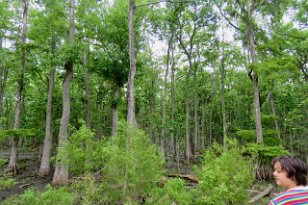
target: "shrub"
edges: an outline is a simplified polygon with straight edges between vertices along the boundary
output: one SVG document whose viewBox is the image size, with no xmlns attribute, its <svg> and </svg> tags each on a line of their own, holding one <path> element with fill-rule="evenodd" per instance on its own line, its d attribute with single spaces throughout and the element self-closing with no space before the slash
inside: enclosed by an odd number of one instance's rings
<svg viewBox="0 0 308 205">
<path fill-rule="evenodd" d="M 270 161 L 275 157 L 277 156 L 290 154 L 288 151 L 281 146 L 268 146 L 260 144 L 252 143 L 250 143 L 246 145 L 245 153 L 251 156 L 253 155 L 257 156 L 260 161 L 265 163 Z"/>
<path fill-rule="evenodd" d="M 196 204 L 205 204 L 209 205 L 226 204 L 247 204 L 249 196 L 248 188 L 252 185 L 254 177 L 252 169 L 251 160 L 242 156 L 242 148 L 238 147 L 237 143 L 231 143 L 232 147 L 222 153 L 222 146 L 215 145 L 213 149 L 206 152 L 202 166 L 202 170 L 198 173 L 199 183 L 197 188 L 200 193 L 200 198 L 196 200 Z"/>
<path fill-rule="evenodd" d="M 69 143 L 67 145 L 67 149 L 68 155 L 69 171 L 71 175 L 80 175 L 90 170 L 95 166 L 95 162 L 93 160 L 93 156 L 95 156 L 96 147 L 95 146 L 94 137 L 94 133 L 89 129 L 83 124 L 79 130 L 78 130 L 74 133 L 72 135 L 69 139 Z"/>
<path fill-rule="evenodd" d="M 184 180 L 176 178 L 177 179 L 174 179 L 168 180 L 164 187 L 157 187 L 153 189 L 145 204 L 151 205 L 150 204 L 154 205 L 158 204 L 162 205 L 179 204 L 184 205 L 195 204 L 194 199 L 199 195 L 194 195 L 196 194 L 196 190 L 194 188 L 186 186 L 186 184 Z"/>
<path fill-rule="evenodd" d="M 6 190 L 14 186 L 15 182 L 15 180 L 10 178 L 6 178 L 0 177 L 0 190 Z"/>
<path fill-rule="evenodd" d="M 48 185 L 45 191 L 41 193 L 32 188 L 26 190 L 24 193 L 17 197 L 13 196 L 14 197 L 10 197 L 1 203 L 1 204 L 6 205 L 14 204 L 15 205 L 73 205 L 76 200 L 76 194 L 70 192 L 70 191 L 67 187 L 57 188 L 53 188 L 49 185 Z"/>
<path fill-rule="evenodd" d="M 86 205 L 91 204 L 103 204 L 104 200 L 105 202 L 106 200 L 104 197 L 103 188 L 102 190 L 99 182 L 95 177 L 95 176 L 91 174 L 87 174 L 79 179 L 82 179 L 80 180 L 76 180 L 72 183 L 72 187 L 75 191 L 79 193 L 81 197 L 80 198 L 80 203 L 77 204 L 82 204 Z"/>
<path fill-rule="evenodd" d="M 119 130 L 118 135 L 112 138 L 108 143 L 104 150 L 105 156 L 105 166 L 103 172 L 106 182 L 102 184 L 104 191 L 108 196 L 106 198 L 113 201 L 107 203 L 121 202 L 123 203 L 130 200 L 135 202 L 141 199 L 150 193 L 151 189 L 156 186 L 157 181 L 163 175 L 163 158 L 157 147 L 150 143 L 148 136 L 140 129 L 133 128 L 123 123 L 121 123 Z"/>
</svg>

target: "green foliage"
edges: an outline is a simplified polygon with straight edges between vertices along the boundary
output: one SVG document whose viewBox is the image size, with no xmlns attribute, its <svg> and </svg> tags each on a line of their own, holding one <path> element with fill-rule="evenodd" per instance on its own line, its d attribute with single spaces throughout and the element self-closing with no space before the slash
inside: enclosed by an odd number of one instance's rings
<svg viewBox="0 0 308 205">
<path fill-rule="evenodd" d="M 135 201 L 142 196 L 149 193 L 163 173 L 163 159 L 161 154 L 158 150 L 156 146 L 150 143 L 147 135 L 141 130 L 122 124 L 121 124 L 118 135 L 110 140 L 105 149 L 105 154 L 106 158 L 104 171 L 105 183 L 103 184 L 103 188 L 108 196 L 109 203 L 120 201 L 124 202 L 128 199 Z"/>
<path fill-rule="evenodd" d="M 9 189 L 14 186 L 15 182 L 15 180 L 11 178 L 6 178 L 0 177 L 0 192 L 1 190 L 5 190 Z"/>
<path fill-rule="evenodd" d="M 246 204 L 249 197 L 248 189 L 251 185 L 253 181 L 254 177 L 252 170 L 252 165 L 250 159 L 242 156 L 242 148 L 238 147 L 237 143 L 231 143 L 233 146 L 224 152 L 221 153 L 222 147 L 218 146 L 212 150 L 208 150 L 205 154 L 201 172 L 199 174 L 199 183 L 197 188 L 201 195 L 198 203 L 210 205 L 213 204 Z"/>
<path fill-rule="evenodd" d="M 29 189 L 27 190 L 20 196 L 17 204 L 24 205 L 42 205 L 40 204 L 49 205 L 72 205 L 76 199 L 76 195 L 73 193 L 71 193 L 67 187 L 57 188 L 52 188 L 49 184 L 44 192 L 40 193 L 36 191 L 33 189 Z"/>
<path fill-rule="evenodd" d="M 2 169 L 7 165 L 8 161 L 7 159 L 0 159 L 0 171 Z"/>
<path fill-rule="evenodd" d="M 255 141 L 256 137 L 256 131 L 254 130 L 240 130 L 236 132 L 236 135 L 240 138 L 245 140 L 249 142 L 251 142 Z"/>
<path fill-rule="evenodd" d="M 105 201 L 104 196 L 103 189 L 101 189 L 101 184 L 100 186 L 99 181 L 97 181 L 94 175 L 90 174 L 86 174 L 85 176 L 81 177 L 81 180 L 77 180 L 72 184 L 72 188 L 78 193 L 82 196 L 81 201 L 81 203 L 85 205 L 90 204 L 101 204 Z"/>
<path fill-rule="evenodd" d="M 34 128 L 29 128 L 31 129 L 17 129 L 1 130 L 0 133 L 0 143 L 3 140 L 7 139 L 9 137 L 29 137 L 42 136 L 40 135 L 39 134 L 39 130 L 38 130 Z"/>
<path fill-rule="evenodd" d="M 73 135 L 69 138 L 69 142 L 67 145 L 67 150 L 66 148 L 67 153 L 69 166 L 69 170 L 70 174 L 75 175 L 79 175 L 85 172 L 90 170 L 94 167 L 95 163 L 92 159 L 95 155 L 96 154 L 96 150 L 94 138 L 94 134 L 91 130 L 87 128 L 85 124 L 83 122 L 83 124 L 79 130 L 72 134 Z"/>
<path fill-rule="evenodd" d="M 177 204 L 186 205 L 193 204 L 194 198 L 195 189 L 189 188 L 182 179 L 181 179 L 175 178 L 177 179 L 172 179 L 167 182 L 163 188 L 159 187 L 153 189 L 150 195 L 146 200 L 146 204 L 152 204 L 169 205 L 175 202 Z"/>
<path fill-rule="evenodd" d="M 264 133 L 264 145 L 271 146 L 277 146 L 281 144 L 281 139 L 278 138 L 278 133 L 279 135 L 278 131 L 277 131 L 273 129 L 266 129 L 268 130 L 264 130 L 263 135 Z"/>
<path fill-rule="evenodd" d="M 253 156 L 257 156 L 260 160 L 264 162 L 268 162 L 274 158 L 274 157 L 282 155 L 290 154 L 288 151 L 281 146 L 268 146 L 254 143 L 250 143 L 246 145 L 246 149 L 245 154 L 247 154 Z"/>
</svg>

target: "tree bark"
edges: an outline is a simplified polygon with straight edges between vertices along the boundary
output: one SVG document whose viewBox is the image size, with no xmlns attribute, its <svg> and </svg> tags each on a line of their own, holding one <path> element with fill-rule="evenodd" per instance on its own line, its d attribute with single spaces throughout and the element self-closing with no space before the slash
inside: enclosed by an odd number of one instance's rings
<svg viewBox="0 0 308 205">
<path fill-rule="evenodd" d="M 199 105 L 198 93 L 197 86 L 197 69 L 195 69 L 194 74 L 194 153 L 195 153 L 200 149 L 199 142 L 198 133 L 199 127 L 198 129 L 199 123 L 198 111 Z"/>
<path fill-rule="evenodd" d="M 39 176 L 46 176 L 49 174 L 50 170 L 50 162 L 49 164 L 50 155 L 52 140 L 52 99 L 54 87 L 55 70 L 53 66 L 51 69 L 49 81 L 48 97 L 46 111 L 45 133 L 45 135 L 43 148 L 43 152 L 40 167 L 38 173 Z"/>
<path fill-rule="evenodd" d="M 225 102 L 225 98 L 224 89 L 225 85 L 224 81 L 225 77 L 225 58 L 223 53 L 222 56 L 223 54 L 221 61 L 221 98 L 222 108 L 223 126 L 223 144 L 225 152 L 227 149 L 227 130 L 226 115 Z"/>
<path fill-rule="evenodd" d="M 73 75 L 73 59 L 68 59 L 65 63 L 64 67 L 66 71 L 65 77 L 63 81 L 62 88 L 63 108 L 60 127 L 59 130 L 59 136 L 58 155 L 60 158 L 57 163 L 52 183 L 55 185 L 60 185 L 67 184 L 69 175 L 68 172 L 68 165 L 65 158 L 63 159 L 67 153 L 65 153 L 65 145 L 67 141 L 68 135 L 68 129 L 70 113 L 70 83 L 72 79 Z M 74 44 L 75 24 L 74 20 L 75 4 L 75 0 L 70 0 L 70 32 L 69 34 L 70 44 L 72 47 Z"/>
<path fill-rule="evenodd" d="M 8 76 L 8 69 L 6 65 L 4 65 L 1 71 L 0 80 L 0 114 L 3 115 L 4 113 L 4 105 L 3 101 L 4 93 L 5 88 Z"/>
<path fill-rule="evenodd" d="M 174 138 L 175 130 L 175 110 L 176 106 L 175 91 L 175 65 L 174 52 L 174 48 L 172 48 L 172 52 L 171 57 L 172 55 L 171 75 L 171 124 L 170 139 L 170 149 L 171 153 L 175 154 L 176 150 L 175 149 L 175 136 Z"/>
<path fill-rule="evenodd" d="M 129 27 L 129 45 L 130 51 L 129 49 L 130 55 L 130 68 L 128 82 L 128 88 L 127 93 L 128 97 L 127 98 L 128 102 L 127 115 L 127 121 L 133 126 L 137 126 L 137 123 L 135 115 L 135 109 L 134 88 L 134 78 L 136 70 L 135 53 L 135 47 L 134 42 L 135 38 L 134 31 L 134 16 L 135 4 L 135 0 L 130 0 L 129 3 L 129 13 L 128 17 Z"/>
<path fill-rule="evenodd" d="M 7 80 L 8 74 L 8 69 L 4 60 L 4 64 L 0 69 L 0 115 L 4 116 L 4 104 L 3 102 L 4 92 Z M 2 37 L 0 37 L 0 52 L 2 49 Z M 1 124 L 0 127 L 1 128 L 2 128 Z"/>
<path fill-rule="evenodd" d="M 118 123 L 118 102 L 120 89 L 119 85 L 116 85 L 113 95 L 114 103 L 113 101 L 112 110 L 112 136 L 116 136 L 117 135 Z"/>
<path fill-rule="evenodd" d="M 16 130 L 20 128 L 20 122 L 21 110 L 23 99 L 22 101 L 24 86 L 24 74 L 25 66 L 26 52 L 24 48 L 22 48 L 21 51 L 20 58 L 21 62 L 20 67 L 20 77 L 18 81 L 18 89 L 16 99 L 15 111 L 14 124 L 14 129 Z M 16 136 L 15 136 L 10 140 L 11 142 L 11 153 L 9 163 L 9 168 L 14 173 L 12 174 L 17 175 L 18 171 L 17 166 L 17 140 L 18 140 Z M 22 44 L 24 45 L 26 44 L 27 32 L 28 12 L 28 0 L 24 0 L 22 1 L 23 5 L 23 12 L 22 33 Z"/>
<path fill-rule="evenodd" d="M 84 50 L 83 57 L 83 61 L 84 75 L 86 91 L 87 105 L 87 126 L 90 130 L 92 126 L 92 105 L 91 92 L 89 80 L 89 76 L 88 78 L 89 72 L 87 62 L 87 52 L 88 51 Z M 86 38 L 85 34 L 84 33 L 84 38 Z"/>
<path fill-rule="evenodd" d="M 268 95 L 268 98 L 270 102 L 272 113 L 273 116 L 275 117 L 274 121 L 275 125 L 275 129 L 277 133 L 277 136 L 280 140 L 280 129 L 278 120 L 276 118 L 277 117 L 276 114 L 276 108 L 274 98 L 273 93 L 271 90 Z"/>
<path fill-rule="evenodd" d="M 263 134 L 261 116 L 260 100 L 259 93 L 258 76 L 256 72 L 251 69 L 249 73 L 252 81 L 253 82 L 254 94 L 254 106 L 255 122 L 257 138 L 257 143 L 263 143 Z M 256 60 L 255 41 L 253 26 L 253 17 L 254 5 L 252 0 L 248 0 L 247 3 L 248 22 L 247 23 L 248 36 L 249 50 L 250 55 L 252 63 L 252 64 L 256 64 Z"/>
<path fill-rule="evenodd" d="M 166 127 L 165 129 L 166 124 L 166 120 L 167 112 L 166 106 L 167 90 L 167 85 L 169 69 L 170 54 L 171 46 L 173 39 L 173 32 L 169 40 L 167 52 L 166 67 L 164 78 L 164 86 L 162 108 L 162 123 L 161 136 L 161 140 L 165 140 L 165 135 Z"/>
</svg>

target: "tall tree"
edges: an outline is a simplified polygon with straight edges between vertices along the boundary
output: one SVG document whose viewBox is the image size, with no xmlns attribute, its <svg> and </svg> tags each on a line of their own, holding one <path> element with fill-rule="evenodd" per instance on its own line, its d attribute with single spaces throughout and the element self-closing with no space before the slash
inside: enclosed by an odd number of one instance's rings
<svg viewBox="0 0 308 205">
<path fill-rule="evenodd" d="M 48 90 L 46 110 L 45 133 L 41 162 L 40 167 L 38 173 L 39 176 L 47 176 L 50 172 L 50 158 L 53 132 L 52 134 L 52 107 L 54 88 L 55 84 L 56 64 L 56 51 L 57 41 L 64 26 L 60 26 L 59 22 L 63 22 L 64 18 L 64 9 L 63 5 L 59 1 L 51 0 L 44 2 L 43 8 L 45 9 L 44 12 L 40 12 L 36 18 L 32 20 L 34 26 L 32 26 L 29 32 L 29 36 L 32 34 L 33 41 L 36 42 L 40 51 L 45 51 L 44 54 L 48 60 L 49 76 Z M 43 30 L 45 34 L 39 36 L 36 34 Z"/>
<path fill-rule="evenodd" d="M 73 77 L 73 64 L 74 60 L 72 56 L 69 56 L 64 65 L 66 72 L 63 82 L 62 89 L 63 107 L 61 121 L 59 131 L 58 155 L 59 159 L 57 163 L 52 183 L 57 185 L 66 184 L 68 181 L 69 174 L 68 171 L 68 166 L 67 162 L 65 158 L 67 153 L 65 153 L 65 145 L 67 141 L 68 135 L 68 129 L 70 113 L 70 83 Z M 75 24 L 74 18 L 75 8 L 75 0 L 70 0 L 70 11 L 69 9 L 70 22 L 69 41 L 71 48 L 71 52 L 74 44 Z"/>
<path fill-rule="evenodd" d="M 128 81 L 127 96 L 128 105 L 127 112 L 127 121 L 132 125 L 137 127 L 137 123 L 135 113 L 135 109 L 134 88 L 134 79 L 136 71 L 135 47 L 135 43 L 134 22 L 135 2 L 135 0 L 130 0 L 129 3 L 129 13 L 128 17 L 129 31 L 129 43 L 130 63 L 130 68 Z"/>
<path fill-rule="evenodd" d="M 17 130 L 18 129 L 20 128 L 20 122 L 22 103 L 23 99 L 24 81 L 25 64 L 26 58 L 26 52 L 25 48 L 27 36 L 27 31 L 28 25 L 27 27 L 28 19 L 28 0 L 24 0 L 22 1 L 23 7 L 22 24 L 21 43 L 22 47 L 19 49 L 21 49 L 20 54 L 20 67 L 19 74 L 18 87 L 16 99 L 15 110 L 14 124 L 13 129 Z M 17 164 L 17 146 L 18 138 L 14 135 L 11 140 L 11 151 L 9 163 L 9 167 L 12 171 L 15 176 L 18 173 Z"/>
</svg>

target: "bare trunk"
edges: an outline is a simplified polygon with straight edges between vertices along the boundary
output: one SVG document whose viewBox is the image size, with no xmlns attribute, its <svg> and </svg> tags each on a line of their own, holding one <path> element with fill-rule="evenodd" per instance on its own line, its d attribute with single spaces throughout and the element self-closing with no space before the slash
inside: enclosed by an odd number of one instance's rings
<svg viewBox="0 0 308 205">
<path fill-rule="evenodd" d="M 203 105 L 202 105 L 201 122 L 201 126 L 200 124 L 201 130 L 200 136 L 201 138 L 201 149 L 204 149 L 207 142 L 206 139 L 206 132 L 207 128 L 206 130 L 207 125 L 206 120 L 206 114 L 207 100 L 206 95 L 207 97 L 206 92 L 206 80 L 204 76 L 203 82 L 204 88 L 202 93 L 203 93 L 204 100 L 202 101 Z M 202 66 L 201 68 L 201 72 L 203 72 Z"/>
<path fill-rule="evenodd" d="M 268 95 L 268 98 L 270 102 L 271 106 L 272 114 L 275 118 L 274 121 L 275 125 L 275 129 L 277 133 L 277 136 L 280 140 L 280 130 L 278 121 L 276 117 L 277 117 L 276 114 L 276 108 L 274 98 L 273 93 L 271 90 Z"/>
<path fill-rule="evenodd" d="M 206 116 L 205 109 L 206 105 L 204 105 L 204 107 L 202 109 L 201 122 L 201 126 L 200 124 L 201 128 L 201 149 L 204 149 L 206 144 L 206 131 L 205 133 L 206 127 Z"/>
<path fill-rule="evenodd" d="M 175 118 L 175 109 L 176 105 L 175 96 L 175 66 L 174 53 L 174 49 L 172 49 L 172 57 L 171 74 L 171 123 L 172 125 L 170 133 L 170 149 L 171 153 L 175 154 L 175 140 L 174 136 L 175 128 L 174 124 Z"/>
<path fill-rule="evenodd" d="M 25 49 L 21 49 L 20 60 L 21 60 L 20 71 L 20 78 L 18 81 L 18 89 L 16 99 L 15 113 L 14 122 L 14 129 L 16 130 L 20 128 L 20 120 L 21 110 L 23 99 L 22 101 L 24 86 L 24 78 L 25 62 L 26 54 Z M 18 173 L 17 164 L 17 141 L 16 137 L 12 137 L 11 142 L 11 153 L 9 163 L 9 170 L 10 168 L 15 176 Z M 23 13 L 22 34 L 22 44 L 24 45 L 26 44 L 27 32 L 28 11 L 28 0 L 23 0 Z"/>
<path fill-rule="evenodd" d="M 257 143 L 263 143 L 263 133 L 261 119 L 260 101 L 259 94 L 258 77 L 256 76 L 253 77 L 254 95 L 254 106 L 256 122 L 256 129 L 257 139 Z"/>
<path fill-rule="evenodd" d="M 166 114 L 167 110 L 166 107 L 167 89 L 167 85 L 169 69 L 169 65 L 170 53 L 171 46 L 173 39 L 173 34 L 172 34 L 169 40 L 167 53 L 166 66 L 165 74 L 164 79 L 164 89 L 163 96 L 162 113 L 162 124 L 161 135 L 161 139 L 162 141 L 165 140 L 165 134 L 166 118 Z"/>
<path fill-rule="evenodd" d="M 186 149 L 186 158 L 188 162 L 189 164 L 189 162 L 192 157 L 192 151 L 190 135 L 190 106 L 189 91 L 189 87 L 191 74 L 192 66 L 191 60 L 189 57 L 189 67 L 190 67 L 186 77 L 185 92 L 185 117 L 186 115 L 185 122 L 185 126 L 186 132 L 185 139 L 186 145 L 185 143 Z"/>
<path fill-rule="evenodd" d="M 86 91 L 87 103 L 87 126 L 90 130 L 92 126 L 92 105 L 91 92 L 89 80 L 89 76 L 88 78 L 89 73 L 87 59 L 87 50 L 86 48 L 83 52 L 83 61 L 84 75 Z M 86 35 L 84 31 L 84 42 L 86 39 Z"/>
<path fill-rule="evenodd" d="M 2 63 L 4 63 L 3 67 L 0 68 L 0 115 L 3 116 L 4 114 L 4 104 L 3 102 L 4 92 L 7 80 L 8 74 L 8 69 L 6 65 L 5 61 Z M 2 49 L 2 39 L 0 36 L 0 52 Z M 0 125 L 0 129 L 3 128 L 2 125 Z"/>
<path fill-rule="evenodd" d="M 117 84 L 116 86 L 113 94 L 114 103 L 113 101 L 112 110 L 112 136 L 116 136 L 117 135 L 118 123 L 118 100 L 119 96 L 120 88 Z"/>
<path fill-rule="evenodd" d="M 52 99 L 54 87 L 55 70 L 53 67 L 51 70 L 49 82 L 48 97 L 47 105 L 46 110 L 46 115 L 45 134 L 43 149 L 43 152 L 40 166 L 38 174 L 40 176 L 45 176 L 49 174 L 50 170 L 50 162 L 49 164 L 50 155 L 52 140 Z"/>
<path fill-rule="evenodd" d="M 135 0 L 130 0 L 129 3 L 129 14 L 128 18 L 129 26 L 129 36 L 130 56 L 130 69 L 129 73 L 127 93 L 128 97 L 127 98 L 128 102 L 128 106 L 127 110 L 128 114 L 127 115 L 127 122 L 134 126 L 137 126 L 137 123 L 135 115 L 135 109 L 134 90 L 134 78 L 136 70 L 135 56 L 135 52 L 134 37 L 135 39 L 134 32 L 134 22 L 133 24 L 134 18 Z"/>
<path fill-rule="evenodd" d="M 251 78 L 253 82 L 254 92 L 254 109 L 256 130 L 257 138 L 257 143 L 263 143 L 263 134 L 261 118 L 261 114 L 260 101 L 259 95 L 258 76 L 256 72 L 256 71 L 251 70 L 250 73 Z M 253 22 L 252 15 L 253 17 L 254 6 L 252 0 L 247 1 L 248 21 L 247 25 L 248 33 L 249 50 L 251 58 L 252 64 L 256 64 L 255 40 L 253 28 Z"/>
<path fill-rule="evenodd" d="M 197 76 L 196 72 L 197 72 L 195 69 L 194 74 L 194 153 L 196 153 L 200 148 L 199 144 L 198 131 L 199 127 L 198 129 L 199 122 L 198 117 L 199 119 L 198 115 L 199 101 L 198 97 L 197 82 Z"/>
<path fill-rule="evenodd" d="M 222 108 L 223 126 L 223 143 L 224 149 L 226 152 L 227 148 L 227 128 L 226 117 L 225 102 L 224 88 L 225 86 L 224 81 L 225 77 L 225 74 L 224 53 L 221 62 L 221 98 Z"/>
<path fill-rule="evenodd" d="M 210 101 L 210 114 L 209 119 L 210 117 L 209 122 L 209 139 L 207 140 L 209 140 L 208 144 L 210 148 L 212 144 L 212 142 L 213 124 L 213 108 L 214 92 L 213 78 L 212 76 L 210 80 L 211 82 L 211 86 Z"/>
<path fill-rule="evenodd" d="M 4 92 L 7 80 L 8 74 L 8 69 L 6 65 L 5 64 L 1 71 L 0 80 L 0 115 L 3 115 L 4 113 L 4 104 L 3 102 Z"/>
<path fill-rule="evenodd" d="M 64 67 L 66 71 L 66 74 L 62 84 L 63 90 L 62 89 L 63 107 L 61 121 L 59 132 L 58 158 L 59 157 L 56 167 L 52 183 L 55 185 L 67 184 L 69 175 L 68 172 L 68 165 L 66 160 L 65 145 L 67 141 L 68 135 L 68 129 L 70 113 L 70 83 L 72 79 L 73 75 L 73 59 L 69 59 L 65 64 Z M 73 46 L 74 42 L 75 24 L 74 20 L 75 2 L 76 1 L 72 0 L 70 2 L 70 45 Z"/>
</svg>

